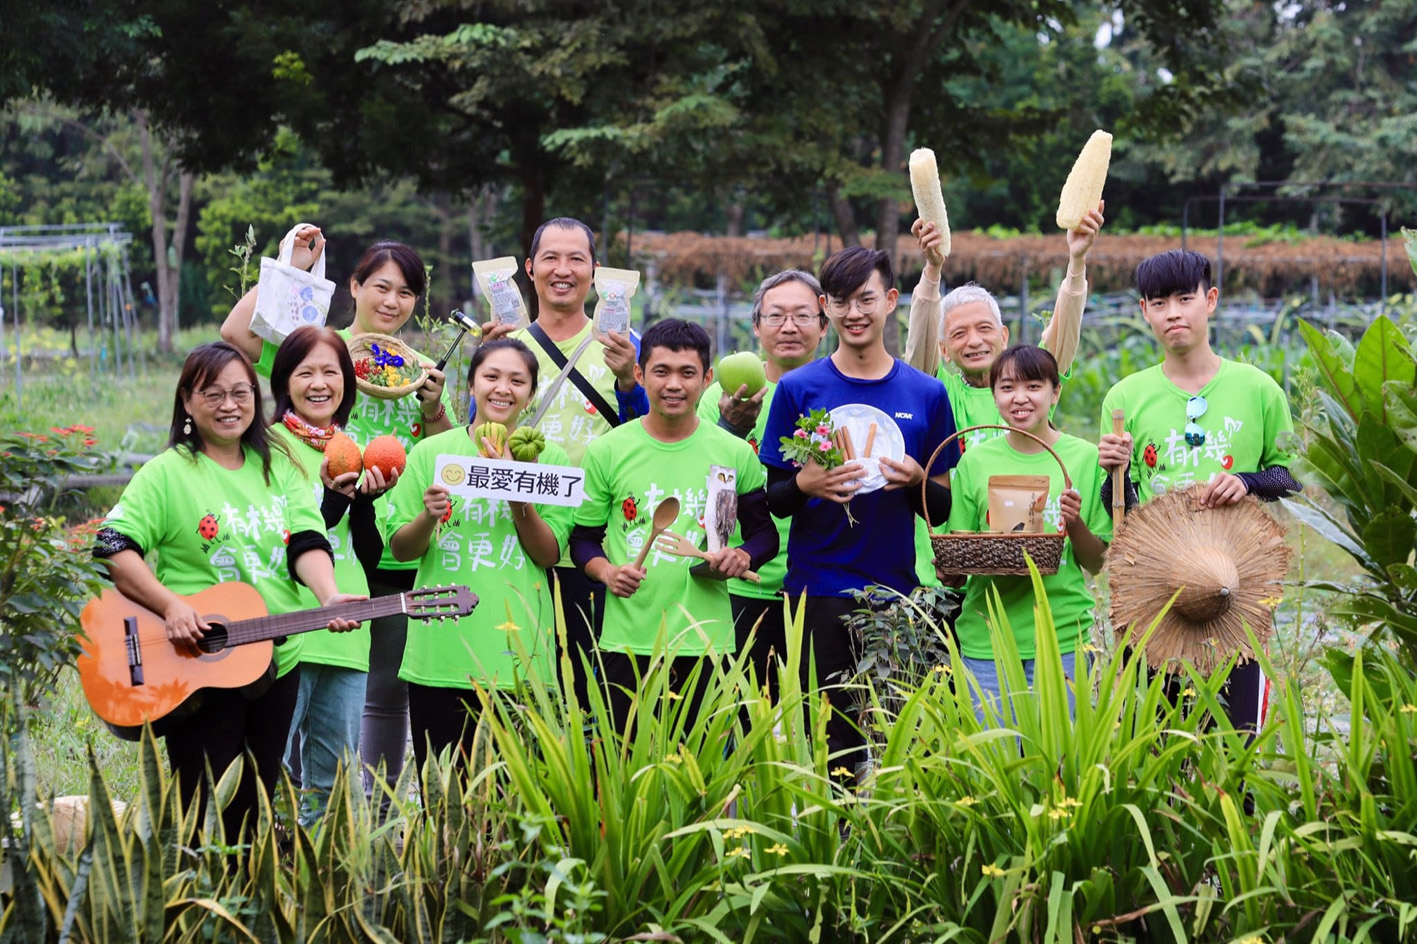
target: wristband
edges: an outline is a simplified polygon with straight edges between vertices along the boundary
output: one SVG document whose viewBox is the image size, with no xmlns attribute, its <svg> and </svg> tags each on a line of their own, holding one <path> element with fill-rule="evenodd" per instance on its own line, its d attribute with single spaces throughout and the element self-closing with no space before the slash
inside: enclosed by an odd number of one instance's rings
<svg viewBox="0 0 1417 944">
<path fill-rule="evenodd" d="M 441 420 L 446 414 L 446 406 L 439 400 L 439 408 L 436 414 L 431 417 L 424 413 L 424 423 L 432 423 Z"/>
</svg>

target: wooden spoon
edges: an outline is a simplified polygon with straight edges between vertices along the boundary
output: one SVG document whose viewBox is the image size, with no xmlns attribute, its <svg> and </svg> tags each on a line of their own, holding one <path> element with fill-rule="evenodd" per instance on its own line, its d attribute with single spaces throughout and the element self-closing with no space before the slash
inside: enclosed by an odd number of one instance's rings
<svg viewBox="0 0 1417 944">
<path fill-rule="evenodd" d="M 680 512 L 680 502 L 678 498 L 670 496 L 663 499 L 653 513 L 651 534 L 640 550 L 634 561 L 634 567 L 643 568 L 644 562 L 652 546 L 659 535 L 674 524 Z"/>
</svg>

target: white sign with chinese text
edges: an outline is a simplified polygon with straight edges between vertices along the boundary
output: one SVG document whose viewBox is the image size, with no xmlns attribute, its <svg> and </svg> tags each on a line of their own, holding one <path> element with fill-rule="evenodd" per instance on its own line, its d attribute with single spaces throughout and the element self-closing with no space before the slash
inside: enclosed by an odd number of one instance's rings
<svg viewBox="0 0 1417 944">
<path fill-rule="evenodd" d="M 487 459 L 454 455 L 439 455 L 435 467 L 435 482 L 446 487 L 451 495 L 479 498 L 486 498 L 565 506 L 579 506 L 584 498 L 584 471 L 576 467 L 556 466 L 502 459 Z"/>
</svg>

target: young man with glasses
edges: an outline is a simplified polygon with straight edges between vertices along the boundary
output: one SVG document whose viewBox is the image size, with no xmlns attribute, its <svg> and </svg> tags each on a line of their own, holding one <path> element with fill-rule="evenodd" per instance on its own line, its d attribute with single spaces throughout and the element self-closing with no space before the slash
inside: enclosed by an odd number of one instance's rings
<svg viewBox="0 0 1417 944">
<path fill-rule="evenodd" d="M 767 384 L 750 397 L 745 386 L 728 393 L 716 381 L 699 400 L 699 416 L 746 440 L 755 453 L 759 452 L 775 390 L 783 375 L 812 361 L 829 324 L 820 302 L 822 291 L 817 279 L 807 272 L 790 268 L 764 279 L 753 296 L 752 330 L 761 343 Z M 778 680 L 770 659 L 786 659 L 786 648 L 782 588 L 786 571 L 789 519 L 775 519 L 780 538 L 780 551 L 774 559 L 759 569 L 760 582 L 732 580 L 729 587 L 739 650 L 751 645 L 750 659 L 760 685 L 767 684 L 775 698 Z"/>
<path fill-rule="evenodd" d="M 1250 494 L 1264 500 L 1276 500 L 1302 488 L 1288 471 L 1294 457 L 1281 444 L 1294 430 L 1285 391 L 1267 374 L 1253 366 L 1220 357 L 1210 346 L 1208 328 L 1218 302 L 1218 289 L 1212 285 L 1210 260 L 1195 251 L 1172 250 L 1142 261 L 1136 272 L 1141 311 L 1163 350 L 1162 363 L 1119 380 L 1104 398 L 1099 458 L 1103 467 L 1130 466 L 1142 502 L 1179 488 L 1193 487 L 1199 507 L 1217 507 L 1234 504 Z M 1266 685 L 1257 661 L 1237 664 L 1228 681 L 1227 708 L 1235 729 L 1259 729 Z M 1112 435 L 1112 416 L 1115 409 L 1123 410 L 1125 433 Z"/>
<path fill-rule="evenodd" d="M 770 509 L 777 518 L 791 518 L 784 589 L 792 599 L 807 593 L 801 671 L 804 689 L 816 681 L 837 705 L 826 725 L 831 769 L 841 779 L 851 778 L 866 759 L 863 736 L 844 709 L 855 699 L 838 685 L 856 675 L 857 648 L 844 619 L 861 607 L 852 594 L 874 585 L 907 595 L 916 587 L 915 517 L 922 512 L 921 485 L 927 474 L 922 465 L 956 429 L 943 385 L 890 355 L 883 343 L 884 326 L 895 314 L 898 293 L 887 254 L 855 246 L 832 255 L 821 268 L 821 304 L 839 338 L 834 354 L 786 373 L 776 387 L 759 454 L 768 471 Z M 813 460 L 798 468 L 783 452 L 780 440 L 793 437 L 799 419 L 818 409 L 831 410 L 834 425 L 855 427 L 853 443 L 858 459 L 828 471 Z M 945 481 L 959 454 L 952 444 L 929 469 L 932 520 L 946 521 L 950 496 Z M 808 673 L 815 658 L 816 680 Z"/>
</svg>

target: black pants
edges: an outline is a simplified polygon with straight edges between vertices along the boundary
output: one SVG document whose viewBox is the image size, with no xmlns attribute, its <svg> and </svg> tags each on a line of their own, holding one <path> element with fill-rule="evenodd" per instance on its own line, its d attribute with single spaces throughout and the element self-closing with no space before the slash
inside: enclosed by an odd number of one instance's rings
<svg viewBox="0 0 1417 944">
<path fill-rule="evenodd" d="M 472 753 L 480 706 L 476 692 L 469 689 L 426 686 L 415 683 L 408 683 L 409 713 L 416 764 L 421 773 L 429 756 L 435 756 L 450 746 L 458 745 L 452 760 L 466 768 L 466 762 Z"/>
<path fill-rule="evenodd" d="M 589 579 L 579 569 L 572 567 L 555 567 L 548 570 L 548 581 L 553 577 L 559 581 L 566 624 L 572 675 L 571 679 L 559 678 L 564 689 L 572 685 L 581 705 L 587 706 L 588 679 L 587 660 L 593 665 L 595 646 L 599 638 L 604 616 L 606 588 L 604 584 Z M 558 678 L 561 671 L 559 635 L 557 639 L 556 661 Z"/>
<path fill-rule="evenodd" d="M 603 651 L 600 656 L 604 666 L 604 683 L 607 701 L 616 729 L 628 738 L 634 734 L 628 723 L 632 705 L 639 692 L 639 683 L 651 664 L 652 656 Z M 711 657 L 686 656 L 669 660 L 669 690 L 687 700 L 686 730 L 691 727 L 698 714 L 705 693 L 712 679 L 714 667 Z M 687 692 L 683 689 L 694 669 L 701 664 L 701 668 L 693 689 Z M 642 704 L 639 711 L 653 710 L 658 706 Z"/>
<path fill-rule="evenodd" d="M 804 648 L 800 663 L 800 680 L 803 692 L 813 704 L 811 693 L 814 684 L 828 697 L 832 710 L 826 726 L 830 771 L 845 767 L 852 777 L 857 766 L 867 760 L 866 741 L 856 719 L 862 699 L 856 689 L 843 686 L 856 676 L 860 653 L 860 644 L 856 633 L 847 627 L 845 619 L 864 605 L 849 597 L 829 596 L 806 596 L 803 641 Z M 811 677 L 812 659 L 816 664 L 816 678 Z"/>
<path fill-rule="evenodd" d="M 766 684 L 774 704 L 779 699 L 778 663 L 785 660 L 787 655 L 783 597 L 768 599 L 730 595 L 738 652 L 748 651 L 750 665 L 755 674 L 759 690 Z"/>
<path fill-rule="evenodd" d="M 1258 661 L 1251 660 L 1234 666 L 1220 692 L 1230 724 L 1238 732 L 1247 734 L 1250 741 L 1257 734 L 1263 720 L 1262 714 L 1265 679 Z M 1173 704 L 1181 700 L 1183 687 L 1187 684 L 1185 675 L 1173 674 L 1166 679 L 1165 692 L 1168 699 Z M 1148 670 L 1148 678 L 1154 678 L 1155 670 Z"/>
<path fill-rule="evenodd" d="M 257 783 L 269 793 L 274 790 L 279 774 L 299 689 L 299 670 L 298 666 L 274 682 L 262 695 L 250 700 L 238 689 L 206 689 L 201 695 L 201 704 L 190 714 L 167 727 L 164 736 L 170 765 L 178 780 L 180 797 L 185 805 L 197 800 L 199 823 L 205 815 L 206 792 L 204 788 L 207 764 L 218 780 L 234 760 L 248 750 L 252 756 L 248 759 L 232 801 L 222 815 L 226 844 L 236 844 L 243 821 L 257 812 Z"/>
</svg>

